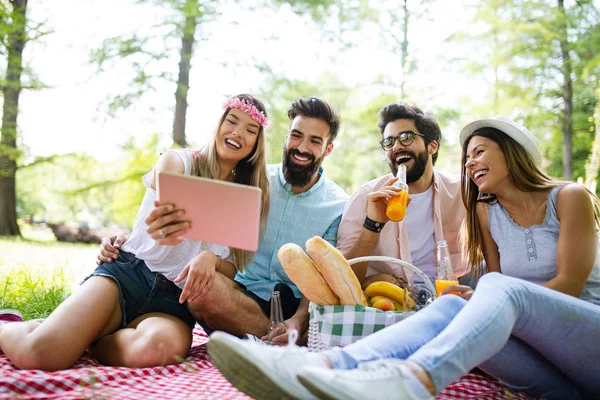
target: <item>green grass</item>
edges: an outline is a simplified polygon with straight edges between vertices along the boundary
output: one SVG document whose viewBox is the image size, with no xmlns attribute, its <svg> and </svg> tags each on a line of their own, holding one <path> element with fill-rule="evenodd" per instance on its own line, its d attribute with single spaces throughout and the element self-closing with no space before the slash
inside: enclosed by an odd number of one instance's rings
<svg viewBox="0 0 600 400">
<path fill-rule="evenodd" d="M 44 232 L 24 231 L 28 238 L 0 238 L 0 309 L 15 309 L 21 312 L 25 319 L 41 318 L 46 316 L 60 304 L 78 285 L 79 281 L 95 269 L 95 258 L 98 252 L 98 245 L 62 243 L 54 241 Z M 28 239 L 33 237 L 39 240 Z"/>
</svg>

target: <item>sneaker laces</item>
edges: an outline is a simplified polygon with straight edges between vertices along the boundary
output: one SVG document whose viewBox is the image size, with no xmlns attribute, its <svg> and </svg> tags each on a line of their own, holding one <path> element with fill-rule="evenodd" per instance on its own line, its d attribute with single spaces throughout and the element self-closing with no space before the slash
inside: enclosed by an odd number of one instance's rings
<svg viewBox="0 0 600 400">
<path fill-rule="evenodd" d="M 295 345 L 299 337 L 297 329 L 292 329 L 288 331 L 288 341 L 287 345 L 283 346 L 271 345 L 267 345 L 274 351 L 278 353 L 276 357 L 278 359 L 288 356 L 298 355 L 302 355 L 306 353 L 310 353 L 307 348 Z"/>
<path fill-rule="evenodd" d="M 299 348 L 296 344 L 299 337 L 297 329 L 290 329 L 287 333 L 288 338 L 288 342 L 286 346 L 281 346 L 276 344 L 272 344 L 253 335 L 249 334 L 245 334 L 245 339 L 249 343 L 254 343 L 263 346 L 273 347 L 277 347 L 288 350 Z"/>
<path fill-rule="evenodd" d="M 356 378 L 369 379 L 389 378 L 393 377 L 404 376 L 401 366 L 405 361 L 392 359 L 385 359 L 372 362 L 360 363 L 357 369 L 346 371 L 349 375 L 355 376 Z"/>
<path fill-rule="evenodd" d="M 292 348 L 298 347 L 296 344 L 299 337 L 298 331 L 295 329 L 291 329 L 287 331 L 288 338 L 288 342 L 286 347 L 291 349 Z"/>
</svg>

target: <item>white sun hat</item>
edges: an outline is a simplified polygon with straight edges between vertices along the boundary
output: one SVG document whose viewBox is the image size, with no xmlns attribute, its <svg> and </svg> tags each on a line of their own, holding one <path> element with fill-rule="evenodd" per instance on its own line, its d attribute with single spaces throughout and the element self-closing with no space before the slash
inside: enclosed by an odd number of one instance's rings
<svg viewBox="0 0 600 400">
<path fill-rule="evenodd" d="M 496 116 L 490 119 L 485 119 L 477 120 L 466 125 L 462 130 L 459 137 L 460 143 L 462 147 L 467 138 L 474 132 L 479 129 L 488 127 L 498 129 L 509 136 L 525 148 L 525 149 L 531 156 L 535 163 L 539 165 L 541 162 L 541 156 L 539 150 L 539 141 L 527 128 L 513 121 L 501 116 Z"/>
</svg>

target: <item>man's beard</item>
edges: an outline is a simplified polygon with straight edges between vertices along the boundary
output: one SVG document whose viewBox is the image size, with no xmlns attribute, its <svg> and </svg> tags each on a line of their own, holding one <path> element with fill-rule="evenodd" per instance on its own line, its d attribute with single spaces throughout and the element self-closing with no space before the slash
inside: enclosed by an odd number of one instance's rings
<svg viewBox="0 0 600 400">
<path fill-rule="evenodd" d="M 429 155 L 427 149 L 417 155 L 413 152 L 407 150 L 397 151 L 399 152 L 394 153 L 392 161 L 389 164 L 392 172 L 395 177 L 398 171 L 398 166 L 395 161 L 398 155 L 405 154 L 411 156 L 413 162 L 413 166 L 409 169 L 407 169 L 406 178 L 406 183 L 409 184 L 413 183 L 417 181 L 421 178 L 424 173 L 429 159 Z"/>
<path fill-rule="evenodd" d="M 283 171 L 286 182 L 293 186 L 303 187 L 310 183 L 311 180 L 315 173 L 317 173 L 321 165 L 325 155 L 317 159 L 312 155 L 299 152 L 297 149 L 292 149 L 288 151 L 284 148 L 283 155 Z M 299 165 L 292 160 L 292 155 L 294 154 L 308 158 L 311 162 L 305 165 Z"/>
</svg>

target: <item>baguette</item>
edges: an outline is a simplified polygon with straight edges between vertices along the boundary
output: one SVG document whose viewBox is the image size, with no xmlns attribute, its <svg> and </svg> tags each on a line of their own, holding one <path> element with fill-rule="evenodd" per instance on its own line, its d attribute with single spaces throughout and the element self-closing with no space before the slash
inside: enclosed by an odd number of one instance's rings
<svg viewBox="0 0 600 400">
<path fill-rule="evenodd" d="M 339 299 L 329 286 L 313 262 L 304 251 L 301 247 L 293 243 L 287 243 L 280 248 L 278 252 L 278 257 L 284 269 L 288 276 L 298 287 L 300 291 L 307 299 L 316 304 L 321 306 L 330 305 L 339 305 Z"/>
<path fill-rule="evenodd" d="M 360 284 L 355 274 L 350 265 L 341 252 L 321 237 L 316 236 L 306 241 L 306 250 L 315 262 L 320 272 L 329 286 L 338 297 L 341 305 L 359 305 L 368 306 L 367 301 Z"/>
</svg>

